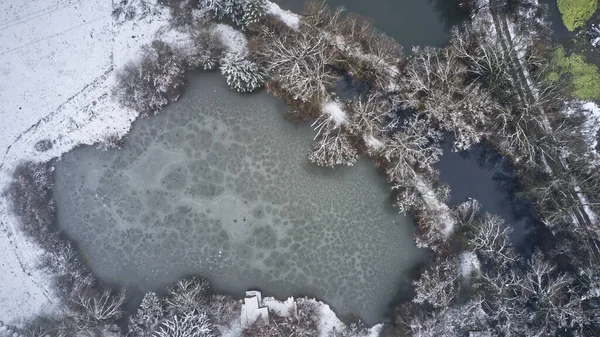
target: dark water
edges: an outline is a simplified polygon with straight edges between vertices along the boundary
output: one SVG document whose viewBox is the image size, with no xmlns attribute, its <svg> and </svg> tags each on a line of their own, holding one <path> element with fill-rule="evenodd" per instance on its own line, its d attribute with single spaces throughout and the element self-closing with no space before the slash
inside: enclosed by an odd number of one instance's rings
<svg viewBox="0 0 600 337">
<path fill-rule="evenodd" d="M 459 5 L 460 0 L 329 0 L 325 2 L 331 7 L 344 6 L 347 11 L 357 13 L 372 20 L 376 28 L 392 37 L 405 47 L 405 51 L 410 51 L 413 46 L 423 45 L 442 46 L 449 37 L 449 28 L 462 20 L 465 14 Z M 297 13 L 301 13 L 305 2 L 296 0 L 275 0 L 282 8 L 291 10 Z"/>
<path fill-rule="evenodd" d="M 512 226 L 513 230 L 511 238 L 515 247 L 526 254 L 528 250 L 528 243 L 530 231 L 538 225 L 534 212 L 530 203 L 519 196 L 520 187 L 509 162 L 503 158 L 489 146 L 485 144 L 479 144 L 468 151 L 458 152 L 452 152 L 451 142 L 445 142 L 444 147 L 444 154 L 436 165 L 440 172 L 440 179 L 451 187 L 450 204 L 459 204 L 471 198 L 475 199 L 482 205 L 482 210 L 499 216 Z"/>
</svg>

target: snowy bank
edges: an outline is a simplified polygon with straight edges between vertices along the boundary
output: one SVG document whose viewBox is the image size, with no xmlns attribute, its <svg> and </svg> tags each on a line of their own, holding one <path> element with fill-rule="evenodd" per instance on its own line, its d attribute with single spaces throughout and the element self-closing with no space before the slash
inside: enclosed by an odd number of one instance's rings
<svg viewBox="0 0 600 337">
<path fill-rule="evenodd" d="M 4 125 L 0 132 L 0 189 L 5 190 L 15 165 L 24 160 L 45 161 L 58 156 L 80 144 L 93 144 L 112 134 L 124 135 L 137 116 L 136 112 L 124 109 L 114 102 L 110 94 L 115 82 L 115 71 L 137 55 L 140 47 L 168 32 L 169 11 L 152 0 L 146 1 L 136 0 L 118 9 L 109 2 L 84 0 L 68 3 L 58 0 L 25 2 L 10 0 L 0 4 L 0 16 L 3 23 L 0 38 L 4 43 L 0 47 L 0 97 L 3 102 L 0 112 Z M 3 273 L 0 274 L 0 281 L 3 285 L 0 291 L 0 319 L 9 323 L 19 318 L 29 317 L 45 308 L 49 310 L 57 300 L 49 289 L 48 277 L 36 268 L 41 251 L 25 237 L 18 228 L 18 222 L 10 215 L 7 200 L 3 199 L 0 205 L 0 246 L 5 253 L 0 256 Z M 35 146 L 41 140 L 49 144 L 39 152 Z M 120 14 L 114 11 L 120 9 Z"/>
<path fill-rule="evenodd" d="M 300 28 L 300 16 L 287 10 L 283 10 L 276 4 L 270 1 L 267 1 L 267 12 L 279 19 L 291 28 L 296 29 Z"/>
</svg>

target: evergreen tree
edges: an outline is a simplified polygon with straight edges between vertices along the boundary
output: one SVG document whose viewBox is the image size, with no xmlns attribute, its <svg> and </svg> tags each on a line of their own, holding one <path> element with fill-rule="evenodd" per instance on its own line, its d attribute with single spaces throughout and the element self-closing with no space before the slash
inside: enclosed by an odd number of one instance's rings
<svg viewBox="0 0 600 337">
<path fill-rule="evenodd" d="M 242 29 L 248 29 L 252 25 L 258 23 L 262 17 L 266 15 L 266 4 L 265 0 L 244 0 L 243 7 Z"/>
<path fill-rule="evenodd" d="M 221 68 L 220 68 L 223 75 L 225 74 L 228 85 L 239 92 L 250 92 L 261 86 L 265 80 L 265 75 L 256 63 L 247 59 L 243 56 L 236 53 L 228 53 L 222 61 Z"/>
</svg>

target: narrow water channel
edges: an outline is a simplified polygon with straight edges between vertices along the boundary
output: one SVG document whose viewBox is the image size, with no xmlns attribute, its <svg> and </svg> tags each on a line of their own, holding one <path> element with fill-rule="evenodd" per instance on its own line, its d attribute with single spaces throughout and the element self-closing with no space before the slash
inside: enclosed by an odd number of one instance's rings
<svg viewBox="0 0 600 337">
<path fill-rule="evenodd" d="M 78 245 L 94 273 L 108 284 L 138 288 L 141 292 L 161 290 L 185 275 L 201 275 L 209 278 L 215 290 L 240 296 L 248 289 L 256 288 L 282 299 L 295 295 L 312 296 L 330 303 L 338 314 L 359 315 L 368 325 L 382 321 L 389 312 L 390 301 L 411 282 L 409 271 L 423 259 L 423 251 L 417 250 L 413 240 L 414 225 L 391 207 L 390 188 L 369 160 L 360 160 L 355 166 L 330 169 L 316 167 L 306 159 L 314 132 L 309 126 L 297 126 L 283 118 L 283 102 L 263 92 L 251 95 L 241 95 L 228 88 L 220 73 L 203 73 L 192 77 L 185 95 L 156 116 L 136 121 L 122 149 L 103 151 L 86 145 L 66 154 L 57 162 L 55 174 L 55 192 L 60 226 Z"/>
<path fill-rule="evenodd" d="M 332 8 L 342 6 L 349 12 L 356 13 L 371 20 L 376 28 L 393 38 L 404 46 L 406 52 L 410 52 L 413 46 L 442 46 L 448 40 L 450 27 L 461 22 L 465 15 L 460 5 L 461 0 L 330 0 L 325 3 Z M 294 0 L 273 0 L 283 8 L 300 14 L 304 7 L 304 1 Z"/>
</svg>

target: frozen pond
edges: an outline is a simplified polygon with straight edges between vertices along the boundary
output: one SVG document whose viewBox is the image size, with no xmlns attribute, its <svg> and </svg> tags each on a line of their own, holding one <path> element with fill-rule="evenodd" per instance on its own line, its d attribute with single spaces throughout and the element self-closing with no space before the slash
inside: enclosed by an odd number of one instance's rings
<svg viewBox="0 0 600 337">
<path fill-rule="evenodd" d="M 242 96 L 228 88 L 218 73 L 204 73 L 193 77 L 184 97 L 156 116 L 136 121 L 121 150 L 102 151 L 90 146 L 81 147 L 65 155 L 57 162 L 55 195 L 61 228 L 78 244 L 86 261 L 101 279 L 116 286 L 138 287 L 142 291 L 160 291 L 181 277 L 193 274 L 208 277 L 216 291 L 242 295 L 248 288 L 257 288 L 280 298 L 296 295 L 314 296 L 332 305 L 338 314 L 357 314 L 369 325 L 383 320 L 394 297 L 410 283 L 409 270 L 423 259 L 423 252 L 416 249 L 413 239 L 413 224 L 391 208 L 390 189 L 370 161 L 362 159 L 352 168 L 323 169 L 308 163 L 307 154 L 314 132 L 307 126 L 297 126 L 283 118 L 283 102 L 264 92 Z"/>
</svg>

